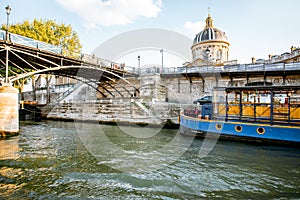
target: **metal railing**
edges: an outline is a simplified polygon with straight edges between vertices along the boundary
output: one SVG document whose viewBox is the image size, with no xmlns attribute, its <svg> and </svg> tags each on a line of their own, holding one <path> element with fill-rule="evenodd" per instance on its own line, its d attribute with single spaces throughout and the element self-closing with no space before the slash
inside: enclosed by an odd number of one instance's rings
<svg viewBox="0 0 300 200">
<path fill-rule="evenodd" d="M 81 53 L 81 55 L 80 59 L 83 61 L 96 64 L 100 67 L 103 67 L 116 69 L 128 72 L 137 74 L 138 72 L 137 68 L 129 66 L 126 66 L 125 63 L 118 63 L 110 61 L 105 59 L 99 58 L 94 55 L 92 55 Z"/>
<path fill-rule="evenodd" d="M 61 93 L 56 97 L 54 99 L 52 102 L 58 103 L 68 96 L 70 94 L 75 90 L 81 86 L 82 84 L 83 83 L 78 83 L 74 85 L 73 85 L 70 87 L 65 91 Z"/>
<path fill-rule="evenodd" d="M 63 55 L 63 48 L 60 46 L 53 45 L 26 37 L 16 34 L 12 33 L 8 33 L 8 38 L 6 38 L 6 31 L 0 30 L 0 40 L 7 40 L 10 42 L 42 50 L 61 55 Z M 96 57 L 95 55 L 90 55 L 82 53 L 76 53 L 72 52 L 72 57 L 78 59 L 82 61 L 92 63 L 96 65 L 94 66 L 104 67 L 108 67 L 121 70 L 132 73 L 138 73 L 137 68 L 128 66 L 125 66 L 125 64 L 116 63 L 111 61 Z M 64 53 L 68 54 L 68 51 Z"/>
<path fill-rule="evenodd" d="M 293 63 L 280 63 L 266 64 L 240 64 L 236 65 L 214 66 L 206 66 L 184 67 L 179 67 L 167 68 L 162 71 L 160 70 L 156 70 L 156 73 L 159 73 L 161 71 L 162 74 L 172 74 L 193 73 L 212 73 L 233 72 L 243 72 L 260 71 L 264 72 L 265 71 L 285 71 L 300 70 L 300 62 L 297 62 Z M 148 69 L 143 69 L 143 72 L 154 73 L 153 68 L 146 68 Z"/>
<path fill-rule="evenodd" d="M 50 44 L 36 40 L 30 38 L 15 34 L 11 33 L 8 33 L 8 40 L 11 42 L 22 45 L 35 48 L 42 50 L 48 51 L 54 53 L 61 54 L 62 50 L 62 48 L 61 47 Z M 0 39 L 2 40 L 6 40 L 6 32 L 2 30 L 0 30 Z"/>
</svg>

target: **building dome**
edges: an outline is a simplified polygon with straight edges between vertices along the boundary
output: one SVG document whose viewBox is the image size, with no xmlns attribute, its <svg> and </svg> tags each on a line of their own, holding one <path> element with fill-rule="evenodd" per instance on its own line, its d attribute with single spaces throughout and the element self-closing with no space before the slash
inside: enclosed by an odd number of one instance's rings
<svg viewBox="0 0 300 200">
<path fill-rule="evenodd" d="M 199 62 L 202 62 L 204 64 L 211 63 L 215 63 L 220 64 L 228 61 L 229 50 L 229 46 L 230 44 L 227 39 L 225 33 L 218 29 L 213 26 L 213 20 L 209 13 L 206 19 L 206 25 L 204 29 L 196 35 L 191 48 L 193 57 L 193 62 L 197 62 L 195 65 L 201 64 Z"/>
<path fill-rule="evenodd" d="M 225 33 L 220 30 L 216 28 L 207 28 L 197 34 L 194 40 L 193 44 L 195 44 L 206 41 L 211 40 L 216 40 L 227 41 L 227 37 L 226 37 Z"/>
<path fill-rule="evenodd" d="M 213 26 L 213 22 L 212 18 L 209 14 L 206 20 L 206 25 L 205 29 L 198 33 L 195 37 L 193 44 L 195 44 L 210 40 L 218 40 L 227 42 L 227 38 L 225 34 L 225 33 L 218 29 Z"/>
</svg>

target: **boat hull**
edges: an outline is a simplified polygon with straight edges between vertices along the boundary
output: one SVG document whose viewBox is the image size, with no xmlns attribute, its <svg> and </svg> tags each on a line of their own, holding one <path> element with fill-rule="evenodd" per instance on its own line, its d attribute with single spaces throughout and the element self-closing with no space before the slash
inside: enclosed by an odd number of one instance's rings
<svg viewBox="0 0 300 200">
<path fill-rule="evenodd" d="M 180 120 L 180 130 L 181 134 L 188 135 L 200 136 L 204 137 L 208 133 L 215 133 L 220 134 L 220 139 L 231 139 L 238 140 L 259 142 L 282 143 L 293 143 L 300 146 L 300 127 L 296 126 L 268 125 L 270 124 L 243 122 L 234 122 L 232 121 L 228 122 L 215 120 L 211 120 L 199 119 L 181 115 Z"/>
</svg>

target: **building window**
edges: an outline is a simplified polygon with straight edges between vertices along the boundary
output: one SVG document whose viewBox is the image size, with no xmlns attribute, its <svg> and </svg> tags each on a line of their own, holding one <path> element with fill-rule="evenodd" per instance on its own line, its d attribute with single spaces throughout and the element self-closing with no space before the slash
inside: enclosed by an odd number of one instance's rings
<svg viewBox="0 0 300 200">
<path fill-rule="evenodd" d="M 222 51 L 219 49 L 217 52 L 217 59 L 222 60 Z"/>
</svg>

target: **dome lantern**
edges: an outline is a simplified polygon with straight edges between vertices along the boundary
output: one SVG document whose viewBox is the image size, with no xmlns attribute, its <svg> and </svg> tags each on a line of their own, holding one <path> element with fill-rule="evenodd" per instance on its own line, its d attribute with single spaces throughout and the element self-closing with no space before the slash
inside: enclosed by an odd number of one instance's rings
<svg viewBox="0 0 300 200">
<path fill-rule="evenodd" d="M 213 20 L 210 14 L 208 14 L 208 17 L 206 19 L 206 24 L 205 29 L 209 28 L 213 28 Z"/>
</svg>

